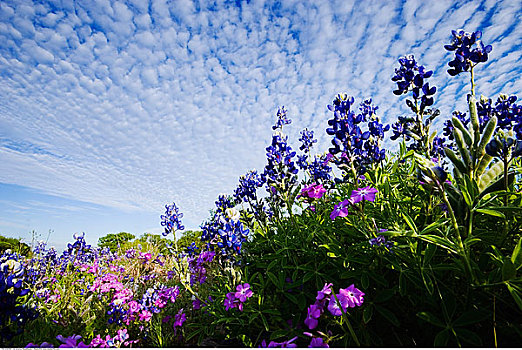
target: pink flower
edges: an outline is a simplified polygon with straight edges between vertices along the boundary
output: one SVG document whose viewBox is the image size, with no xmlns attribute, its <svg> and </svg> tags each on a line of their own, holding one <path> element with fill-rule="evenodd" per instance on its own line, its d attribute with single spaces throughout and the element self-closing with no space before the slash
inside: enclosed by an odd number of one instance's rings
<svg viewBox="0 0 522 350">
<path fill-rule="evenodd" d="M 307 191 L 308 195 L 308 197 L 313 198 L 319 199 L 320 198 L 326 193 L 326 188 L 325 190 L 322 184 L 320 184 L 315 186 L 314 186 L 310 189 Z"/>
<path fill-rule="evenodd" d="M 340 216 L 341 217 L 346 217 L 348 214 L 348 209 L 350 205 L 354 205 L 351 199 L 347 199 L 335 205 L 334 209 L 331 214 L 330 217 L 332 221 L 336 219 L 336 217 Z"/>
<path fill-rule="evenodd" d="M 375 199 L 376 194 L 378 190 L 369 186 L 361 188 L 360 188 L 356 190 L 352 191 L 351 200 L 352 200 L 354 204 L 360 202 L 364 200 L 372 201 L 372 203 Z"/>
<path fill-rule="evenodd" d="M 144 321 L 146 322 L 150 321 L 152 317 L 152 313 L 150 311 L 146 310 L 142 310 L 140 314 L 139 315 L 140 321 Z"/>
<path fill-rule="evenodd" d="M 129 314 L 132 314 L 137 312 L 140 311 L 140 306 L 138 302 L 133 300 L 128 303 L 129 309 Z"/>
</svg>

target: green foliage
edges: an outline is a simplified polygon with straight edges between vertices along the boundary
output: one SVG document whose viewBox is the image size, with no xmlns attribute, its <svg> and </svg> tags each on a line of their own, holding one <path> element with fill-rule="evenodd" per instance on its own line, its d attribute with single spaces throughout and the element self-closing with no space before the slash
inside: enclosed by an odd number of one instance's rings
<svg viewBox="0 0 522 350">
<path fill-rule="evenodd" d="M 118 246 L 121 246 L 126 243 L 134 239 L 135 235 L 125 232 L 119 232 L 121 233 L 114 234 L 110 233 L 104 236 L 99 239 L 98 246 L 102 248 L 108 247 L 112 252 L 116 252 L 118 250 Z"/>
<path fill-rule="evenodd" d="M 31 255 L 31 250 L 30 246 L 25 243 L 21 242 L 21 238 L 14 238 L 2 236 L 0 234 L 0 256 L 5 250 L 9 249 L 13 252 L 17 253 L 21 255 L 30 257 Z"/>
</svg>

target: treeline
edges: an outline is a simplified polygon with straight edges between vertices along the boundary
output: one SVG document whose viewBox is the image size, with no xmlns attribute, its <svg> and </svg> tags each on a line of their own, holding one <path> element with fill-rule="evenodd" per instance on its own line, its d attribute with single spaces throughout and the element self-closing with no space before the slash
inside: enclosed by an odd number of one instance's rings
<svg viewBox="0 0 522 350">
<path fill-rule="evenodd" d="M 110 233 L 102 237 L 98 240 L 98 246 L 102 248 L 108 247 L 112 252 L 124 251 L 131 248 L 139 248 L 143 251 L 149 250 L 152 247 L 154 247 L 164 254 L 168 254 L 169 252 L 168 246 L 177 246 L 178 251 L 183 251 L 194 242 L 197 247 L 201 248 L 201 231 L 196 231 L 186 230 L 176 242 L 171 237 L 167 238 L 161 235 L 148 233 L 145 233 L 138 237 L 133 234 L 126 232 L 120 232 L 115 234 Z"/>
<path fill-rule="evenodd" d="M 7 237 L 0 235 L 0 255 L 4 253 L 5 251 L 9 249 L 13 252 L 19 253 L 21 255 L 28 256 L 31 254 L 31 250 L 30 246 L 25 243 L 21 242 L 21 238 L 13 238 Z"/>
</svg>

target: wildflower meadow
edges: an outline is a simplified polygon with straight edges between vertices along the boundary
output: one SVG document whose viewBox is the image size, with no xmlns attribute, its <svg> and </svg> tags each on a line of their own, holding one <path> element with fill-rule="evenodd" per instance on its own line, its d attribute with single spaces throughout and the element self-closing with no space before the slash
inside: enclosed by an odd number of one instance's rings
<svg viewBox="0 0 522 350">
<path fill-rule="evenodd" d="M 446 72 L 434 72 L 410 55 L 401 57 L 390 77 L 397 86 L 389 95 L 398 102 L 403 94 L 410 113 L 397 117 L 391 125 L 383 123 L 374 101 L 339 93 L 327 107 L 331 115 L 321 131 L 304 129 L 293 145 L 283 131 L 292 127 L 291 118 L 283 106 L 276 111 L 272 140 L 266 149 L 266 165 L 262 171 L 252 170 L 240 177 L 235 193 L 220 196 L 195 241 L 184 245 L 175 236 L 184 230 L 182 209 L 170 202 L 157 222 L 164 228 L 163 244 L 137 243 L 130 240 L 113 247 L 88 246 L 83 234 L 76 234 L 62 253 L 41 243 L 22 255 L 8 248 L 0 258 L 0 345 L 19 347 L 290 347 L 419 346 L 423 347 L 516 346 L 522 343 L 522 162 L 522 108 L 515 95 L 482 96 L 474 78 L 489 73 L 481 67 L 494 48 L 481 42 L 481 32 L 454 31 L 451 42 L 439 48 L 455 53 Z M 466 111 L 455 111 L 451 117 L 441 115 L 437 107 L 437 89 L 429 79 L 435 74 L 449 74 L 454 79 L 469 80 Z M 331 141 L 331 148 L 317 151 L 314 134 L 325 131 Z M 435 130 L 434 121 L 443 118 L 444 130 Z M 384 148 L 387 137 L 396 147 L 394 152 Z"/>
</svg>

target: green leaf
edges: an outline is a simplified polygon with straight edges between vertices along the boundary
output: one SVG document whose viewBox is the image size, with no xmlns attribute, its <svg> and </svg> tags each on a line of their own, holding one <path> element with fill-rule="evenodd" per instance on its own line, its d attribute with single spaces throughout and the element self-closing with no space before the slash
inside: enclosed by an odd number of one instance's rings
<svg viewBox="0 0 522 350">
<path fill-rule="evenodd" d="M 472 145 L 472 137 L 468 130 L 464 127 L 462 123 L 457 117 L 453 117 L 452 119 L 452 123 L 454 127 L 458 128 L 462 134 L 463 137 L 469 149 Z"/>
<path fill-rule="evenodd" d="M 507 281 L 515 277 L 517 273 L 517 271 L 514 264 L 513 264 L 511 260 L 505 259 L 502 268 L 502 275 L 503 281 Z"/>
<path fill-rule="evenodd" d="M 474 310 L 468 311 L 464 313 L 458 318 L 453 322 L 453 326 L 460 327 L 478 323 L 491 317 L 491 312 L 488 310 L 481 309 L 477 310 Z"/>
<path fill-rule="evenodd" d="M 395 288 L 391 288 L 389 289 L 385 289 L 378 292 L 373 300 L 376 303 L 382 303 L 387 301 L 392 298 L 395 294 L 396 291 Z"/>
<path fill-rule="evenodd" d="M 415 233 L 417 233 L 417 228 L 412 218 L 406 213 L 403 212 L 401 213 L 407 224 L 411 230 Z"/>
<path fill-rule="evenodd" d="M 361 277 L 361 287 L 362 285 L 363 289 L 367 289 L 369 285 L 369 279 L 368 274 L 364 273 L 363 273 Z"/>
<path fill-rule="evenodd" d="M 285 297 L 291 301 L 296 305 L 299 305 L 299 303 L 298 299 L 293 295 L 288 293 L 284 293 Z"/>
<path fill-rule="evenodd" d="M 274 286 L 279 288 L 279 289 L 283 289 L 279 287 L 279 282 L 277 278 L 274 274 L 275 273 L 269 272 L 267 272 L 267 274 L 270 280 L 274 285 Z"/>
<path fill-rule="evenodd" d="M 363 314 L 363 322 L 366 324 L 368 324 L 370 321 L 372 317 L 373 313 L 373 306 L 370 304 L 364 309 Z"/>
<path fill-rule="evenodd" d="M 522 311 L 522 297 L 520 292 L 509 283 L 506 283 L 506 285 L 511 295 L 517 304 L 520 310 Z"/>
<path fill-rule="evenodd" d="M 451 149 L 446 147 L 445 149 L 444 147 L 444 151 L 446 155 L 451 161 L 456 168 L 463 174 L 467 172 L 467 170 L 466 166 L 456 155 Z"/>
<path fill-rule="evenodd" d="M 445 225 L 449 220 L 445 220 L 441 219 L 439 220 L 434 222 L 429 225 L 422 230 L 420 234 L 422 235 L 426 234 L 435 230 L 441 226 Z"/>
<path fill-rule="evenodd" d="M 433 235 L 421 235 L 423 236 L 418 236 L 418 238 L 427 242 L 429 242 L 441 247 L 451 252 L 457 254 L 458 250 L 457 246 L 452 242 L 445 238 Z"/>
<path fill-rule="evenodd" d="M 446 324 L 444 323 L 438 318 L 433 314 L 429 312 L 419 312 L 415 315 L 418 317 L 431 324 L 444 328 L 446 327 Z"/>
<path fill-rule="evenodd" d="M 518 270 L 522 265 L 522 237 L 521 237 L 518 242 L 513 251 L 513 253 L 511 257 L 511 261 L 513 264 L 516 270 Z"/>
<path fill-rule="evenodd" d="M 505 215 L 502 213 L 494 210 L 488 209 L 477 209 L 474 211 L 488 215 L 493 216 L 499 217 L 505 219 Z"/>
<path fill-rule="evenodd" d="M 446 347 L 449 337 L 450 334 L 448 329 L 445 329 L 441 331 L 435 336 L 434 343 L 434 347 L 440 348 L 441 347 Z"/>
<path fill-rule="evenodd" d="M 428 266 L 429 263 L 433 257 L 436 252 L 437 248 L 437 246 L 433 244 L 428 244 L 424 252 L 423 266 L 425 267 Z"/>
<path fill-rule="evenodd" d="M 376 310 L 385 318 L 391 323 L 395 326 L 399 326 L 400 324 L 400 322 L 394 314 L 393 312 L 392 312 L 388 309 L 384 307 L 379 305 L 375 305 Z"/>
<path fill-rule="evenodd" d="M 462 342 L 470 344 L 477 346 L 481 346 L 482 345 L 482 341 L 480 337 L 474 332 L 470 331 L 466 329 L 459 328 L 455 328 L 454 330 L 457 336 Z"/>
</svg>

